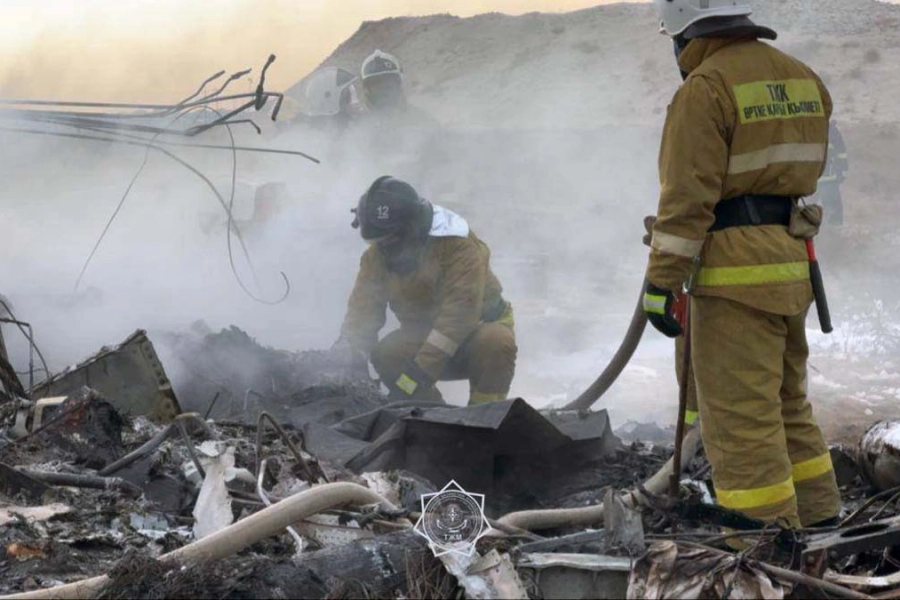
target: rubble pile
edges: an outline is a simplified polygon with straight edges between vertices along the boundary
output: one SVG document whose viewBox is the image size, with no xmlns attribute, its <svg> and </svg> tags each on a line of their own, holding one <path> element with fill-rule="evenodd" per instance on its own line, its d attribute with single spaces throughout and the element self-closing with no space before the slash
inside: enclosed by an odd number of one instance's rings
<svg viewBox="0 0 900 600">
<path fill-rule="evenodd" d="M 178 396 L 186 410 L 195 410 L 218 420 L 234 420 L 252 422 L 259 410 L 267 410 L 281 419 L 296 423 L 312 421 L 331 423 L 378 408 L 385 403 L 383 396 L 365 373 L 354 372 L 326 351 L 291 352 L 264 347 L 245 332 L 234 326 L 215 333 L 202 322 L 198 322 L 186 333 L 164 333 L 159 335 L 167 367 L 173 371 Z"/>
<path fill-rule="evenodd" d="M 650 424 L 628 423 L 614 435 L 606 412 L 537 411 L 520 399 L 466 408 L 433 403 L 389 403 L 374 382 L 331 365 L 328 353 L 290 353 L 264 348 L 235 327 L 221 333 L 189 334 L 176 339 L 192 360 L 194 396 L 231 394 L 229 401 L 205 407 L 210 416 L 185 411 L 165 420 L 147 403 L 146 414 L 134 414 L 134 395 L 123 402 L 104 391 L 83 387 L 62 396 L 4 402 L 0 413 L 0 595 L 34 591 L 35 597 L 310 597 L 631 598 L 867 596 L 893 597 L 900 593 L 900 483 L 894 477 L 898 423 L 874 424 L 856 448 L 835 447 L 832 451 L 846 504 L 841 524 L 791 532 L 716 506 L 707 463 L 701 455 L 686 457 L 678 498 L 665 493 L 671 433 Z M 416 527 L 423 517 L 424 497 L 434 496 L 448 480 L 483 495 L 487 528 L 471 556 L 435 555 Z M 69 389 L 100 363 L 105 376 L 97 381 L 113 391 L 143 380 L 141 361 L 157 360 L 144 333 L 52 378 L 45 391 Z M 160 362 L 152 394 L 169 381 Z M 191 403 L 169 384 L 169 397 L 180 407 Z M 241 389 L 259 388 L 252 402 L 238 403 Z"/>
</svg>

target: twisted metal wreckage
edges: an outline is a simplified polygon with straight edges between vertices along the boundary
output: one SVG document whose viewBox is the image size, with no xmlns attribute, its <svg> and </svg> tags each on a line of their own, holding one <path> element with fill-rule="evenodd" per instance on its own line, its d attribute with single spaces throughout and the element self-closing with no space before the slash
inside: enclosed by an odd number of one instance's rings
<svg viewBox="0 0 900 600">
<path fill-rule="evenodd" d="M 639 342 L 646 320 L 638 309 L 621 349 L 591 388 L 562 411 L 537 411 L 521 400 L 464 408 L 413 402 L 389 404 L 370 377 L 331 363 L 328 353 L 288 353 L 261 348 L 239 330 L 174 341 L 183 346 L 197 381 L 189 387 L 191 399 L 212 397 L 203 414 L 183 411 L 161 363 L 144 331 L 62 373 L 51 375 L 27 322 L 17 319 L 8 303 L 0 298 L 0 323 L 16 325 L 30 342 L 29 382 L 26 390 L 0 344 L 0 591 L 21 598 L 240 596 L 323 597 L 536 597 L 771 598 L 794 597 L 900 598 L 900 423 L 882 423 L 870 429 L 855 454 L 834 450 L 850 467 L 842 482 L 850 511 L 838 526 L 813 530 L 784 530 L 717 507 L 710 498 L 709 467 L 700 454 L 699 429 L 687 431 L 675 450 L 622 441 L 612 433 L 606 412 L 590 410 L 619 375 Z M 212 128 L 254 123 L 243 114 L 275 102 L 271 116 L 276 119 L 283 96 L 264 90 L 265 73 L 275 56 L 267 60 L 255 93 L 226 95 L 227 86 L 250 72 L 234 73 L 211 94 L 203 91 L 225 73 L 216 73 L 179 104 L 166 105 L 23 101 L 0 101 L 0 119 L 40 123 L 42 128 L 0 126 L 0 131 L 139 146 L 168 156 L 204 181 L 228 215 L 228 257 L 233 232 L 251 263 L 231 213 L 235 193 L 227 202 L 207 177 L 167 148 L 183 147 L 310 156 L 292 150 L 204 144 L 168 138 L 193 138 Z M 419 499 L 450 478 L 487 495 L 487 531 L 471 556 L 433 555 L 413 526 L 423 510 Z M 224 380 L 213 364 L 220 352 L 256 359 L 267 368 L 258 381 Z M 176 129 L 182 118 L 201 111 L 216 115 L 210 121 Z M 35 355 L 46 377 L 35 384 Z M 222 113 L 213 105 L 237 101 L 238 106 Z M 739 553 L 725 551 L 735 540 L 744 542 Z M 125 201 L 142 165 L 118 205 Z"/>
<path fill-rule="evenodd" d="M 296 150 L 236 145 L 232 129 L 236 125 L 248 125 L 261 134 L 259 126 L 245 114 L 252 110 L 259 112 L 274 102 L 270 115 L 271 121 L 276 121 L 284 99 L 284 94 L 265 90 L 266 73 L 275 60 L 275 55 L 270 55 L 263 66 L 255 92 L 225 94 L 231 84 L 248 76 L 253 69 L 246 69 L 232 74 L 213 91 L 204 93 L 208 86 L 221 79 L 226 72 L 220 71 L 203 81 L 196 91 L 175 104 L 145 104 L 27 100 L 0 100 L 0 120 L 15 123 L 41 124 L 41 128 L 12 125 L 0 125 L 0 132 L 89 141 L 146 148 L 144 158 L 89 256 L 75 284 L 76 290 L 89 263 L 143 170 L 151 151 L 161 153 L 195 175 L 209 188 L 228 217 L 227 236 L 229 261 L 239 285 L 250 297 L 261 303 L 276 304 L 284 300 L 291 290 L 286 275 L 280 273 L 286 287 L 281 297 L 273 301 L 264 300 L 249 290 L 237 274 L 231 247 L 232 233 L 238 240 L 244 257 L 256 281 L 256 273 L 240 231 L 234 223 L 233 212 L 238 152 L 296 156 L 319 164 L 319 159 Z M 169 149 L 178 147 L 211 150 L 226 150 L 232 153 L 231 191 L 228 202 L 205 174 Z M 221 126 L 229 133 L 230 145 L 223 145 L 168 139 L 172 137 L 193 138 Z M 192 114 L 195 118 L 193 124 L 185 127 L 174 126 Z M 213 115 L 212 119 L 196 123 L 203 112 Z M 220 108 L 225 103 L 238 104 L 228 109 Z"/>
</svg>

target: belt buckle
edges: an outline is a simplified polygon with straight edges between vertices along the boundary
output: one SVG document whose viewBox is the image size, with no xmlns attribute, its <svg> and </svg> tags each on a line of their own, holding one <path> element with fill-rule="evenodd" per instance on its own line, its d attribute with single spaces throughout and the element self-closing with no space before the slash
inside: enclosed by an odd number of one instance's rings
<svg viewBox="0 0 900 600">
<path fill-rule="evenodd" d="M 759 226 L 762 221 L 758 208 L 754 202 L 752 196 L 745 196 L 743 201 L 747 214 L 749 223 L 755 226 Z"/>
<path fill-rule="evenodd" d="M 696 280 L 699 274 L 702 264 L 700 255 L 698 254 L 693 258 L 691 271 L 688 278 L 683 285 L 682 292 L 686 295 L 691 296 L 696 286 Z"/>
</svg>

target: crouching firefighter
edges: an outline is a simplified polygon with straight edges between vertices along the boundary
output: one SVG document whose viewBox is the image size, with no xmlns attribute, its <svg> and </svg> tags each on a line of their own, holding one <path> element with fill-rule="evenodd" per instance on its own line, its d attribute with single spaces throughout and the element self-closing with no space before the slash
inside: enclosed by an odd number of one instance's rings
<svg viewBox="0 0 900 600">
<path fill-rule="evenodd" d="M 369 359 L 394 399 L 442 400 L 434 384 L 440 380 L 470 380 L 470 405 L 506 399 L 514 374 L 517 351 L 512 306 L 502 298 L 500 282 L 490 269 L 490 249 L 470 229 L 468 223 L 457 214 L 422 199 L 409 184 L 391 177 L 379 177 L 359 200 L 353 225 L 370 245 L 363 257 L 336 348 L 348 349 Z M 388 305 L 399 320 L 400 328 L 378 341 L 378 334 L 385 324 Z"/>
<path fill-rule="evenodd" d="M 689 325 L 701 431 L 719 503 L 759 519 L 795 527 L 830 524 L 840 512 L 840 498 L 827 446 L 808 401 L 806 317 L 812 301 L 811 267 L 814 256 L 807 244 L 822 213 L 802 207 L 798 200 L 813 193 L 825 161 L 832 101 L 822 81 L 810 68 L 759 39 L 775 39 L 775 32 L 751 22 L 749 5 L 732 0 L 657 0 L 664 32 L 673 37 L 678 64 L 685 80 L 672 101 L 665 124 L 659 160 L 661 191 L 648 268 L 645 310 L 653 326 L 672 338 L 680 334 L 683 326 L 672 316 L 686 281 L 692 288 Z"/>
</svg>

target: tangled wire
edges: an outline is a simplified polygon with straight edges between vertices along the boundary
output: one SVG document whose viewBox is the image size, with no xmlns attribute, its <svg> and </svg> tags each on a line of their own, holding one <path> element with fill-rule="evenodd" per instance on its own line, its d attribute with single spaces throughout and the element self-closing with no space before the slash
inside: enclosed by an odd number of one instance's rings
<svg viewBox="0 0 900 600">
<path fill-rule="evenodd" d="M 144 157 L 87 258 L 76 280 L 73 292 L 77 290 L 93 258 L 147 164 L 151 150 L 163 154 L 197 176 L 212 192 L 228 218 L 226 239 L 230 268 L 241 289 L 256 302 L 272 305 L 282 303 L 290 295 L 291 285 L 284 272 L 280 272 L 285 288 L 276 300 L 266 300 L 250 290 L 238 274 L 232 249 L 232 234 L 236 237 L 258 291 L 259 281 L 247 247 L 233 217 L 238 151 L 298 156 L 319 164 L 317 159 L 299 151 L 241 146 L 236 145 L 231 125 L 246 124 L 261 132 L 253 121 L 242 116 L 249 110 L 261 111 L 273 98 L 275 103 L 271 115 L 272 121 L 276 120 L 284 98 L 283 94 L 264 90 L 266 71 L 276 58 L 270 55 L 262 70 L 259 82 L 254 92 L 235 94 L 223 94 L 230 84 L 250 74 L 251 68 L 230 75 L 216 90 L 203 95 L 207 87 L 226 73 L 221 71 L 206 79 L 193 93 L 174 105 L 46 101 L 40 100 L 0 100 L 0 120 L 23 121 L 53 127 L 47 128 L 0 126 L 0 131 L 14 133 L 84 140 L 141 147 L 145 148 Z M 227 150 L 232 154 L 230 198 L 228 202 L 205 174 L 164 146 Z M 192 138 L 217 127 L 224 127 L 229 135 L 230 145 L 207 144 L 159 139 L 164 136 L 178 136 Z M 181 128 L 175 126 L 186 117 L 201 112 L 211 112 L 215 118 L 201 124 L 194 123 Z M 213 106 L 225 102 L 237 102 L 238 106 L 224 113 Z M 59 128 L 68 128 L 75 131 L 66 131 Z"/>
</svg>

